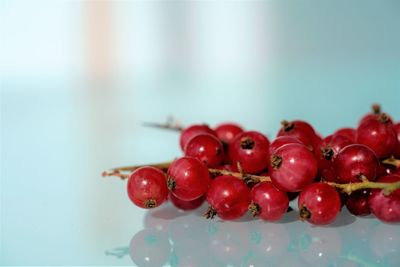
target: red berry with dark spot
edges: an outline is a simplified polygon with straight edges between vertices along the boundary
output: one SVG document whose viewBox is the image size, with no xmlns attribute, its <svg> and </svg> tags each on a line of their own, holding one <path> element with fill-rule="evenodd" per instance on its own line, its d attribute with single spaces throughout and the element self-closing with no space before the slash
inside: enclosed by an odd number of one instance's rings
<svg viewBox="0 0 400 267">
<path fill-rule="evenodd" d="M 189 157 L 183 157 L 174 161 L 170 166 L 168 170 L 167 177 L 167 184 L 172 194 L 173 194 L 178 198 L 185 201 L 191 201 L 200 197 L 206 193 L 210 183 L 210 179 L 209 172 L 207 166 L 195 158 Z"/>
<path fill-rule="evenodd" d="M 339 213 L 341 208 L 341 203 L 339 195 L 337 191 L 332 187 L 325 183 L 314 183 L 309 185 L 300 193 L 298 201 L 298 205 L 301 219 L 306 220 L 311 223 L 317 225 L 325 225 L 330 223 L 334 221 Z"/>
<path fill-rule="evenodd" d="M 364 177 L 368 180 L 372 181 L 376 179 L 377 172 L 379 167 L 379 162 L 374 152 L 368 147 L 364 145 L 358 144 L 353 144 L 343 148 L 337 155 L 334 160 L 334 165 L 338 180 L 341 183 L 360 182 Z"/>
<path fill-rule="evenodd" d="M 368 189 L 362 189 L 364 190 L 359 190 L 354 192 L 350 195 L 346 201 L 346 206 L 350 213 L 357 216 L 365 216 L 371 214 L 368 202 L 368 198 L 370 194 L 370 190 Z"/>
<path fill-rule="evenodd" d="M 271 156 L 271 167 L 272 165 L 271 177 L 273 184 L 279 189 L 284 191 L 293 192 L 301 191 L 304 187 L 313 182 L 317 175 L 317 162 L 313 153 L 305 146 L 301 144 L 288 144 L 281 147 Z"/>
<path fill-rule="evenodd" d="M 187 143 L 188 142 L 195 136 L 199 134 L 202 134 L 207 133 L 212 135 L 217 136 L 214 130 L 213 130 L 207 125 L 203 124 L 199 125 L 195 124 L 183 129 L 180 135 L 180 140 L 179 140 L 182 151 L 184 150 Z"/>
<path fill-rule="evenodd" d="M 209 203 L 210 207 L 206 215 L 208 218 L 212 218 L 216 214 L 223 219 L 230 220 L 238 218 L 244 215 L 246 212 L 250 203 L 250 190 L 244 182 L 240 179 L 227 175 L 217 177 L 213 180 L 207 193 L 207 202 Z"/>
<path fill-rule="evenodd" d="M 400 189 L 395 190 L 389 194 L 384 192 L 384 190 L 380 189 L 372 189 L 368 201 L 370 208 L 371 212 L 380 220 L 386 222 L 392 223 L 396 222 L 400 222 Z M 396 175 L 388 175 L 378 179 L 377 182 L 385 183 L 389 183 L 400 182 L 400 176 Z"/>
<path fill-rule="evenodd" d="M 342 128 L 336 131 L 335 131 L 333 135 L 338 136 L 336 135 L 341 135 L 346 137 L 352 141 L 354 144 L 356 141 L 356 130 L 352 128 Z"/>
<path fill-rule="evenodd" d="M 234 165 L 239 161 L 244 172 L 249 173 L 258 173 L 266 169 L 269 163 L 269 141 L 267 137 L 260 133 L 255 131 L 248 131 L 240 134 L 236 136 L 234 140 L 231 142 L 229 151 L 231 160 Z"/>
<path fill-rule="evenodd" d="M 170 192 L 169 197 L 173 205 L 179 209 L 184 210 L 193 210 L 199 207 L 204 203 L 205 199 L 205 195 L 191 201 L 185 201 L 178 198 L 174 195 L 171 193 Z"/>
<path fill-rule="evenodd" d="M 381 106 L 378 104 L 373 104 L 371 107 L 371 113 L 369 113 L 363 116 L 360 120 L 358 125 L 360 125 L 367 121 L 371 119 L 375 120 L 376 119 L 382 114 Z M 392 119 L 389 116 L 388 118 L 391 123 L 393 123 Z"/>
<path fill-rule="evenodd" d="M 210 168 L 214 168 L 220 165 L 224 159 L 224 155 L 222 143 L 218 139 L 218 138 L 212 135 L 208 134 L 198 134 L 188 141 L 185 148 L 184 153 L 185 151 L 185 156 L 197 158 L 205 164 Z"/>
<path fill-rule="evenodd" d="M 238 125 L 234 123 L 224 123 L 219 125 L 214 129 L 217 135 L 217 136 L 221 141 L 222 142 L 226 144 L 229 144 L 236 136 L 244 131 L 241 126 Z"/>
<path fill-rule="evenodd" d="M 303 144 L 301 141 L 294 137 L 288 136 L 280 136 L 276 138 L 272 141 L 270 145 L 270 154 L 272 155 L 276 150 L 284 145 L 289 144 L 295 143 L 299 144 Z"/>
<path fill-rule="evenodd" d="M 271 182 L 262 182 L 255 185 L 251 190 L 250 194 L 252 203 L 250 204 L 249 209 L 252 212 L 253 216 L 258 216 L 264 220 L 273 221 L 277 221 L 281 219 L 284 215 L 288 209 L 289 203 L 288 197 L 285 192 L 281 191 L 274 186 Z"/>
<path fill-rule="evenodd" d="M 128 195 L 132 202 L 136 205 L 142 208 L 152 208 L 156 207 L 160 205 L 166 201 L 168 196 L 168 191 L 165 174 L 160 170 L 156 168 L 148 166 L 150 167 L 142 167 L 132 172 L 129 178 L 127 185 L 127 189 Z"/>
<path fill-rule="evenodd" d="M 393 124 L 389 121 L 388 116 L 383 113 L 376 119 L 371 119 L 367 120 L 360 124 L 357 130 L 357 142 L 365 145 L 372 149 L 375 153 L 378 158 L 385 158 L 391 155 L 394 149 L 398 143 L 396 134 L 393 127 Z"/>
<path fill-rule="evenodd" d="M 310 149 L 313 150 L 316 142 L 315 140 L 317 136 L 312 126 L 308 123 L 304 121 L 299 120 L 295 120 L 290 122 L 288 121 L 283 121 L 281 122 L 282 126 L 277 135 L 277 137 L 282 136 L 290 136 L 296 138 L 300 141 Z"/>
</svg>

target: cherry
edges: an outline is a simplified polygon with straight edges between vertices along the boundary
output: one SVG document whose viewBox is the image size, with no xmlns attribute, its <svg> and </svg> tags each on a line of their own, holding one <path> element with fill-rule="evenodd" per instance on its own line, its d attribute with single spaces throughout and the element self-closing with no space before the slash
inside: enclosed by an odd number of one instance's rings
<svg viewBox="0 0 400 267">
<path fill-rule="evenodd" d="M 244 131 L 242 127 L 234 123 L 225 123 L 218 125 L 215 129 L 215 131 L 217 136 L 221 141 L 222 142 L 226 144 L 229 144 L 236 136 Z"/>
<path fill-rule="evenodd" d="M 304 187 L 313 182 L 317 174 L 317 162 L 313 153 L 305 146 L 301 144 L 288 144 L 281 147 L 272 155 L 271 160 L 272 169 L 271 178 L 274 185 L 279 189 L 284 191 L 293 192 L 301 191 Z"/>
<path fill-rule="evenodd" d="M 210 178 L 209 174 L 208 169 L 204 164 L 197 159 L 189 157 L 183 157 L 174 161 L 170 166 L 168 170 L 167 176 L 168 178 L 167 183 L 168 187 L 172 193 L 178 198 L 185 201 L 191 201 L 196 199 L 200 197 L 205 194 L 209 186 L 210 182 Z"/>
<path fill-rule="evenodd" d="M 262 171 L 268 166 L 269 162 L 269 141 L 267 137 L 260 133 L 255 131 L 248 131 L 237 135 L 231 143 L 229 153 L 233 164 L 237 164 L 239 161 L 244 172 L 249 173 L 257 173 Z"/>
<path fill-rule="evenodd" d="M 348 198 L 346 202 L 346 206 L 350 213 L 357 216 L 365 216 L 371 214 L 368 202 L 368 198 L 370 194 L 370 190 L 366 189 L 363 190 L 359 190 L 355 192 L 352 193 Z"/>
<path fill-rule="evenodd" d="M 255 185 L 251 190 L 250 194 L 252 202 L 249 207 L 249 210 L 252 212 L 253 216 L 260 216 L 262 219 L 270 221 L 277 221 L 281 219 L 288 209 L 289 203 L 288 197 L 285 192 L 281 191 L 274 186 L 271 182 L 262 182 Z"/>
<path fill-rule="evenodd" d="M 171 193 L 170 195 L 169 193 L 169 198 L 174 206 L 178 208 L 179 209 L 187 211 L 188 210 L 193 210 L 199 207 L 204 203 L 205 199 L 205 195 L 191 201 L 185 201 L 178 198 L 174 195 Z"/>
<path fill-rule="evenodd" d="M 391 223 L 396 222 L 400 222 L 400 189 L 395 190 L 389 194 L 385 194 L 384 190 L 378 189 L 372 189 L 368 201 L 371 211 L 378 219 L 382 221 Z M 380 177 L 376 182 L 387 183 L 400 182 L 400 176 L 396 175 L 386 175 L 388 176 Z"/>
<path fill-rule="evenodd" d="M 207 202 L 209 203 L 210 207 L 206 215 L 207 217 L 212 218 L 216 214 L 221 218 L 226 220 L 231 219 L 235 219 L 240 217 L 245 214 L 247 210 L 250 203 L 250 191 L 246 184 L 240 179 L 228 175 L 224 175 L 215 178 L 212 182 L 209 189 L 207 193 Z"/>
<path fill-rule="evenodd" d="M 303 144 L 301 141 L 294 137 L 288 136 L 279 136 L 272 141 L 269 148 L 270 150 L 270 154 L 272 154 L 279 148 L 284 145 L 294 143 Z"/>
<path fill-rule="evenodd" d="M 352 128 L 348 128 L 348 127 L 346 128 L 341 128 L 336 131 L 335 131 L 333 135 L 338 136 L 336 135 L 341 135 L 346 137 L 352 141 L 354 144 L 356 141 L 356 130 Z"/>
<path fill-rule="evenodd" d="M 296 138 L 300 141 L 310 149 L 313 149 L 315 145 L 317 137 L 315 131 L 312 126 L 308 123 L 304 121 L 298 120 L 291 121 L 291 122 L 285 120 L 281 122 L 282 126 L 277 135 L 277 137 L 282 136 L 290 136 Z"/>
<path fill-rule="evenodd" d="M 388 116 L 383 112 L 378 118 L 374 118 L 367 120 L 360 124 L 357 130 L 357 142 L 365 145 L 371 148 L 375 153 L 378 158 L 383 158 L 387 157 L 391 155 L 393 150 L 398 143 L 396 134 L 393 128 L 393 124 L 389 120 Z"/>
<path fill-rule="evenodd" d="M 342 135 L 329 135 L 322 140 L 318 145 L 315 150 L 315 154 L 318 162 L 318 166 L 319 174 L 323 180 L 333 182 L 337 182 L 337 176 L 333 164 L 333 160 L 342 148 L 353 143 L 350 139 Z"/>
<path fill-rule="evenodd" d="M 314 183 L 309 185 L 300 193 L 298 201 L 298 205 L 301 219 L 306 220 L 311 223 L 317 225 L 324 225 L 333 222 L 339 213 L 340 212 L 341 204 L 340 198 L 338 192 L 332 187 L 325 183 Z"/>
<path fill-rule="evenodd" d="M 186 156 L 197 158 L 205 164 L 210 168 L 214 168 L 220 165 L 224 158 L 223 148 L 222 144 L 218 139 L 218 138 L 212 135 L 208 134 L 198 134 L 188 141 L 184 150 Z"/>
<path fill-rule="evenodd" d="M 379 162 L 374 152 L 368 147 L 364 145 L 358 144 L 353 144 L 345 147 L 339 152 L 334 160 L 334 165 L 338 181 L 342 183 L 359 182 L 365 178 L 370 181 L 375 180 L 376 176 L 379 166 Z"/>
<path fill-rule="evenodd" d="M 207 133 L 212 135 L 217 136 L 214 130 L 211 129 L 208 125 L 204 124 L 200 125 L 201 124 L 195 124 L 183 129 L 180 135 L 180 140 L 179 140 L 182 151 L 184 150 L 187 143 L 188 142 L 195 136 L 202 133 Z"/>
<path fill-rule="evenodd" d="M 160 205 L 166 201 L 168 196 L 168 191 L 165 174 L 160 170 L 156 168 L 148 166 L 150 167 L 142 167 L 134 171 L 129 177 L 127 185 L 127 189 L 128 195 L 131 201 L 136 205 L 142 208 L 146 208 L 147 209 L 156 207 Z"/>
</svg>

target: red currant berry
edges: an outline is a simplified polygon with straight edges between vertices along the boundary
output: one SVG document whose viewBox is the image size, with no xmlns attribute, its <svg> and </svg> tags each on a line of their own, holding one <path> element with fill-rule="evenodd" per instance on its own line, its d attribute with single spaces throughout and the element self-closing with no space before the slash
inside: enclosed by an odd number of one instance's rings
<svg viewBox="0 0 400 267">
<path fill-rule="evenodd" d="M 358 125 L 360 125 L 367 121 L 371 119 L 377 119 L 382 113 L 382 112 L 381 108 L 379 104 L 373 104 L 371 107 L 371 113 L 369 113 L 363 116 L 360 120 Z M 392 119 L 388 116 L 389 121 L 392 123 L 393 123 Z"/>
<path fill-rule="evenodd" d="M 352 141 L 354 144 L 356 141 L 356 130 L 352 128 L 342 128 L 338 130 L 332 135 L 338 136 L 336 135 L 341 135 L 346 137 Z"/>
<path fill-rule="evenodd" d="M 396 146 L 398 141 L 392 124 L 385 113 L 383 113 L 376 119 L 371 119 L 367 120 L 360 124 L 357 130 L 357 142 L 365 145 L 371 148 L 375 153 L 378 158 L 382 158 L 387 157 L 391 155 L 393 150 Z"/>
<path fill-rule="evenodd" d="M 379 166 L 379 162 L 374 152 L 368 147 L 364 145 L 358 144 L 353 144 L 343 148 L 337 155 L 334 160 L 334 165 L 338 181 L 342 183 L 360 182 L 364 177 L 370 181 L 375 180 L 378 170 Z"/>
<path fill-rule="evenodd" d="M 281 122 L 282 126 L 277 135 L 277 137 L 282 136 L 290 136 L 296 138 L 300 141 L 310 149 L 313 149 L 315 144 L 315 140 L 317 137 L 315 131 L 312 126 L 308 123 L 304 121 L 297 120 L 289 122 L 290 121 L 285 121 L 285 120 Z"/>
<path fill-rule="evenodd" d="M 325 183 L 314 183 L 309 185 L 300 193 L 298 203 L 299 210 L 301 219 L 306 220 L 311 223 L 317 225 L 324 225 L 333 222 L 339 213 L 341 208 L 341 203 L 339 195 L 337 191 L 332 187 Z"/>
<path fill-rule="evenodd" d="M 212 135 L 216 136 L 216 135 L 215 131 L 211 129 L 208 125 L 202 124 L 204 125 L 192 125 L 188 127 L 183 130 L 182 131 L 180 135 L 180 140 L 179 140 L 182 151 L 184 150 L 187 143 L 188 142 L 195 136 L 199 134 L 207 133 Z"/>
<path fill-rule="evenodd" d="M 167 176 L 168 178 L 167 183 L 168 187 L 172 193 L 178 198 L 185 201 L 191 201 L 196 199 L 200 197 L 205 194 L 209 186 L 210 182 L 210 178 L 209 174 L 208 169 L 204 164 L 197 159 L 189 157 L 183 157 L 174 161 L 170 166 L 168 170 Z"/>
<path fill-rule="evenodd" d="M 284 145 L 289 144 L 295 143 L 299 144 L 303 144 L 301 141 L 294 137 L 288 136 L 280 136 L 274 139 L 270 145 L 270 154 L 272 155 L 276 150 Z"/>
<path fill-rule="evenodd" d="M 386 222 L 392 223 L 396 222 L 400 222 L 400 189 L 395 190 L 389 194 L 385 194 L 384 190 L 378 189 L 372 189 L 368 201 L 372 213 L 380 220 Z M 400 181 L 400 176 L 396 175 L 388 175 L 378 179 L 377 182 L 386 183 L 392 183 Z"/>
<path fill-rule="evenodd" d="M 153 167 L 141 167 L 133 172 L 129 177 L 127 185 L 127 189 L 128 195 L 132 202 L 136 205 L 142 208 L 152 208 L 156 207 L 160 205 L 166 201 L 168 196 L 168 191 L 165 174 L 160 170 Z"/>
<path fill-rule="evenodd" d="M 260 216 L 262 219 L 270 221 L 277 221 L 281 219 L 288 209 L 289 203 L 288 197 L 285 192 L 281 191 L 274 186 L 271 182 L 262 182 L 255 185 L 251 190 L 250 194 L 252 202 L 249 207 L 249 209 L 254 216 Z"/>
<path fill-rule="evenodd" d="M 171 193 L 170 195 L 169 193 L 169 197 L 173 205 L 179 209 L 187 211 L 188 210 L 193 210 L 199 207 L 204 203 L 205 199 L 205 195 L 191 201 L 185 201 L 178 198 Z"/>
<path fill-rule="evenodd" d="M 232 123 L 225 123 L 218 125 L 215 129 L 217 136 L 221 141 L 222 142 L 226 144 L 229 144 L 236 136 L 244 131 L 239 125 Z"/>
<path fill-rule="evenodd" d="M 250 203 L 250 191 L 246 184 L 241 180 L 232 176 L 225 175 L 217 177 L 213 180 L 207 193 L 207 202 L 209 203 L 210 207 L 206 214 L 207 218 L 211 218 L 217 214 L 222 219 L 230 220 L 238 218 L 245 214 L 247 210 Z"/>
<path fill-rule="evenodd" d="M 269 140 L 262 134 L 258 132 L 254 131 L 247 131 L 249 132 L 244 132 L 236 136 L 234 140 L 231 143 L 229 153 L 233 164 L 237 164 L 239 161 L 244 172 L 249 173 L 258 173 L 264 170 L 268 166 L 269 162 Z"/>
<path fill-rule="evenodd" d="M 366 189 L 363 190 L 359 190 L 355 192 L 352 193 L 348 198 L 346 202 L 346 206 L 350 213 L 357 216 L 365 216 L 371 214 L 368 202 L 368 198 L 370 194 L 370 190 Z"/>
<path fill-rule="evenodd" d="M 293 192 L 301 191 L 304 187 L 313 182 L 317 174 L 317 162 L 313 153 L 305 146 L 301 144 L 288 144 L 278 149 L 271 157 L 271 163 L 272 167 L 271 178 L 274 185 L 279 189 L 284 191 Z"/>
<path fill-rule="evenodd" d="M 397 137 L 397 143 L 395 148 L 394 149 L 393 153 L 395 157 L 399 158 L 400 156 L 400 122 L 396 124 L 393 127 Z"/>
<path fill-rule="evenodd" d="M 198 134 L 188 141 L 185 148 L 184 153 L 185 151 L 185 156 L 192 157 L 196 158 L 201 161 L 205 164 L 210 168 L 214 168 L 220 165 L 224 158 L 222 143 L 218 139 L 218 138 L 212 135 L 208 134 Z"/>
</svg>

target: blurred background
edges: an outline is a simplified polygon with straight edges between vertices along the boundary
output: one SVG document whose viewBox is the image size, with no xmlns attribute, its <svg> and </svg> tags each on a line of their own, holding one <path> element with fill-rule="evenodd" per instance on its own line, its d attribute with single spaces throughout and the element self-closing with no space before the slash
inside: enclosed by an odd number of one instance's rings
<svg viewBox="0 0 400 267">
<path fill-rule="evenodd" d="M 142 228 L 144 212 L 129 204 L 122 181 L 101 179 L 101 171 L 114 166 L 165 161 L 180 155 L 177 134 L 141 127 L 143 121 L 164 122 L 171 115 L 184 125 L 206 122 L 213 126 L 222 121 L 236 121 L 248 129 L 258 129 L 273 138 L 283 119 L 302 119 L 311 122 L 324 136 L 342 126 L 355 126 L 359 117 L 368 112 L 371 104 L 377 102 L 398 121 L 400 114 L 400 2 L 395 0 L 279 1 L 72 1 L 38 1 L 2 0 L 0 4 L 1 165 L 1 264 L 126 264 L 104 256 L 105 250 L 127 243 L 133 234 Z"/>
</svg>

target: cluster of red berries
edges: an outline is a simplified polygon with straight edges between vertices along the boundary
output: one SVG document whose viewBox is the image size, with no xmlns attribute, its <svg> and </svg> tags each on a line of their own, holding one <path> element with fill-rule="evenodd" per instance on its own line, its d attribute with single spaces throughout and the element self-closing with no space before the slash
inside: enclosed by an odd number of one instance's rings
<svg viewBox="0 0 400 267">
<path fill-rule="evenodd" d="M 329 224 L 335 220 L 344 204 L 353 215 L 362 216 L 372 213 L 379 219 L 386 222 L 400 222 L 400 169 L 396 158 L 400 158 L 400 123 L 395 124 L 389 115 L 380 112 L 379 107 L 373 106 L 373 112 L 366 115 L 360 120 L 357 128 L 343 128 L 324 138 L 319 135 L 309 123 L 299 120 L 282 122 L 281 128 L 272 142 L 262 133 L 255 131 L 245 131 L 238 125 L 231 123 L 224 123 L 213 129 L 206 125 L 193 125 L 181 130 L 180 137 L 180 146 L 184 153 L 183 157 L 176 159 L 163 170 L 152 166 L 139 167 L 130 174 L 127 187 L 129 197 L 138 207 L 151 208 L 159 206 L 168 199 L 179 209 L 188 210 L 197 208 L 206 200 L 210 206 L 205 216 L 212 217 L 216 215 L 225 220 L 237 219 L 249 211 L 254 215 L 269 221 L 279 221 L 289 209 L 289 201 L 298 196 L 298 206 L 301 219 L 317 225 Z M 385 182 L 396 186 L 391 190 L 385 188 Z"/>
</svg>

